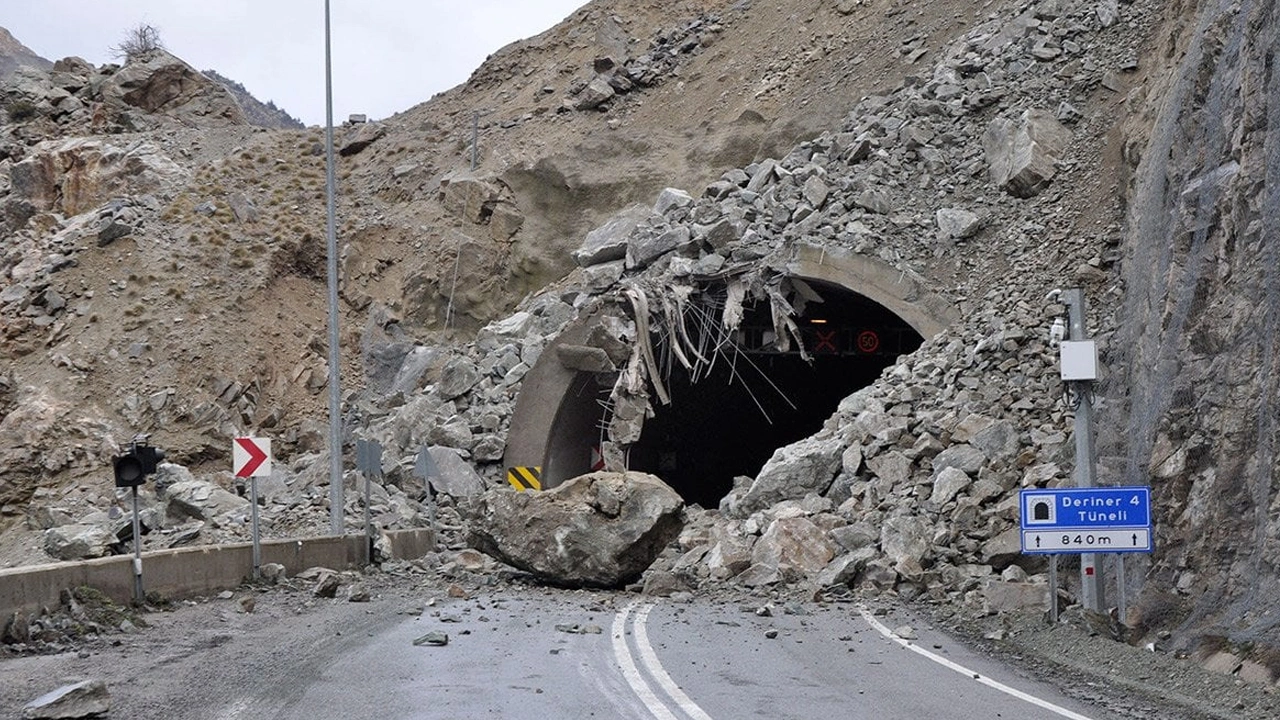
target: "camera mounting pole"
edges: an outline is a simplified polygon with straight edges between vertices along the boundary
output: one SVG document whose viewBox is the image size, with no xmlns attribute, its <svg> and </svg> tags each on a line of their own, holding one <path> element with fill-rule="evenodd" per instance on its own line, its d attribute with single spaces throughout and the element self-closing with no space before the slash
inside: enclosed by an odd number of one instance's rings
<svg viewBox="0 0 1280 720">
<path fill-rule="evenodd" d="M 1076 401 L 1074 429 L 1076 455 L 1075 486 L 1084 488 L 1096 486 L 1096 474 L 1093 426 L 1092 390 L 1096 376 L 1096 348 L 1087 333 L 1085 296 L 1081 288 L 1062 290 L 1062 300 L 1068 309 L 1068 342 L 1062 344 L 1062 376 L 1072 389 Z M 1082 602 L 1085 610 L 1104 611 L 1102 567 L 1097 553 L 1085 553 L 1081 556 L 1081 572 Z"/>
</svg>

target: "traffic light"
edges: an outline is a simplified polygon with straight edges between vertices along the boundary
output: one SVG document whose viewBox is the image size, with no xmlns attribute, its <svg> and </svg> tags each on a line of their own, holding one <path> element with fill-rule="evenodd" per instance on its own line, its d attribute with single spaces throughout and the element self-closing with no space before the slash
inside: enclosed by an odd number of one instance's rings
<svg viewBox="0 0 1280 720">
<path fill-rule="evenodd" d="M 155 447 L 134 441 L 128 452 L 115 458 L 113 462 L 116 487 L 134 487 L 144 484 L 147 475 L 155 473 L 159 462 L 163 460 L 165 456 L 164 451 Z"/>
</svg>

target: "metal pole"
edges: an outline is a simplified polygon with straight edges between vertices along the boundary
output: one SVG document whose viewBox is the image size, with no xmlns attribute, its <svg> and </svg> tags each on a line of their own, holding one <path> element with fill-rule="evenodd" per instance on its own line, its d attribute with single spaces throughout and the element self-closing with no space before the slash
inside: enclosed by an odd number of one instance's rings
<svg viewBox="0 0 1280 720">
<path fill-rule="evenodd" d="M 1056 625 L 1059 619 L 1057 595 L 1058 581 L 1058 555 L 1053 553 L 1050 557 L 1049 575 L 1050 611 L 1050 619 L 1052 624 Z"/>
<path fill-rule="evenodd" d="M 326 90 L 326 165 L 328 284 L 329 376 L 328 380 L 330 428 L 329 446 L 330 460 L 330 530 L 332 535 L 341 535 L 343 531 L 342 425 L 340 397 L 338 294 L 338 273 L 335 210 L 335 195 L 336 189 L 334 147 L 330 29 L 330 1 L 325 0 L 325 68 Z"/>
<path fill-rule="evenodd" d="M 366 565 L 371 564 L 372 560 L 372 546 L 374 536 L 371 515 L 371 473 L 367 471 L 364 474 L 365 483 L 364 502 L 366 544 Z"/>
<path fill-rule="evenodd" d="M 436 502 L 434 494 L 431 487 L 429 479 L 424 479 L 424 488 L 428 514 L 428 519 L 430 527 L 433 533 L 438 533 Z"/>
<path fill-rule="evenodd" d="M 1096 486 L 1095 453 L 1093 439 L 1092 400 L 1092 381 L 1072 381 L 1077 403 L 1074 425 L 1076 454 L 1075 483 L 1077 487 L 1088 488 Z M 1081 554 L 1081 588 L 1082 602 L 1086 610 L 1101 611 L 1104 607 L 1102 570 L 1097 553 Z M 1063 290 L 1063 300 L 1069 311 L 1069 338 L 1074 342 L 1087 340 L 1085 296 L 1081 288 Z"/>
<path fill-rule="evenodd" d="M 256 476 L 252 476 L 250 480 L 252 531 L 252 547 L 253 579 L 256 581 L 261 579 L 261 559 L 260 544 L 258 498 Z"/>
<path fill-rule="evenodd" d="M 1125 565 L 1125 555 L 1119 552 L 1116 556 L 1118 607 L 1119 622 L 1123 626 L 1127 626 L 1127 595 Z"/>
<path fill-rule="evenodd" d="M 475 111 L 473 115 L 473 126 L 470 169 L 474 172 L 478 164 L 478 128 L 480 115 L 479 111 Z"/>
<path fill-rule="evenodd" d="M 136 603 L 140 604 L 145 600 L 142 578 L 141 537 L 141 526 L 139 514 L 137 485 L 133 485 L 132 490 L 132 503 L 133 513 L 132 524 L 134 540 L 134 598 Z"/>
</svg>

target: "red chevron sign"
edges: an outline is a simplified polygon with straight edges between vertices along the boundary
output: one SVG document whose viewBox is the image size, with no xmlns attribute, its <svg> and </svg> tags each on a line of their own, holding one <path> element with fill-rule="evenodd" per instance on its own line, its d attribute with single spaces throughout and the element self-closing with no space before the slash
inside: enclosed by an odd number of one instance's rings
<svg viewBox="0 0 1280 720">
<path fill-rule="evenodd" d="M 233 472 L 236 478 L 259 477 L 269 476 L 271 472 L 270 439 L 238 437 L 234 439 L 232 450 L 233 458 Z"/>
</svg>

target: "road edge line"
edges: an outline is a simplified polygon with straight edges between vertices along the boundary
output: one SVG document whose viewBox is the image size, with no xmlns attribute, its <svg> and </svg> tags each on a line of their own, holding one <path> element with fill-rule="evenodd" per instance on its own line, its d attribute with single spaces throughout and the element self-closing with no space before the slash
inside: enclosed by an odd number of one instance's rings
<svg viewBox="0 0 1280 720">
<path fill-rule="evenodd" d="M 952 661 L 897 636 L 885 625 L 875 618 L 864 605 L 856 608 L 863 618 L 871 627 L 890 640 L 904 647 L 958 673 L 972 677 L 980 683 L 1016 698 L 1072 720 L 1093 720 L 1087 716 L 1075 712 L 984 676 Z"/>
</svg>

